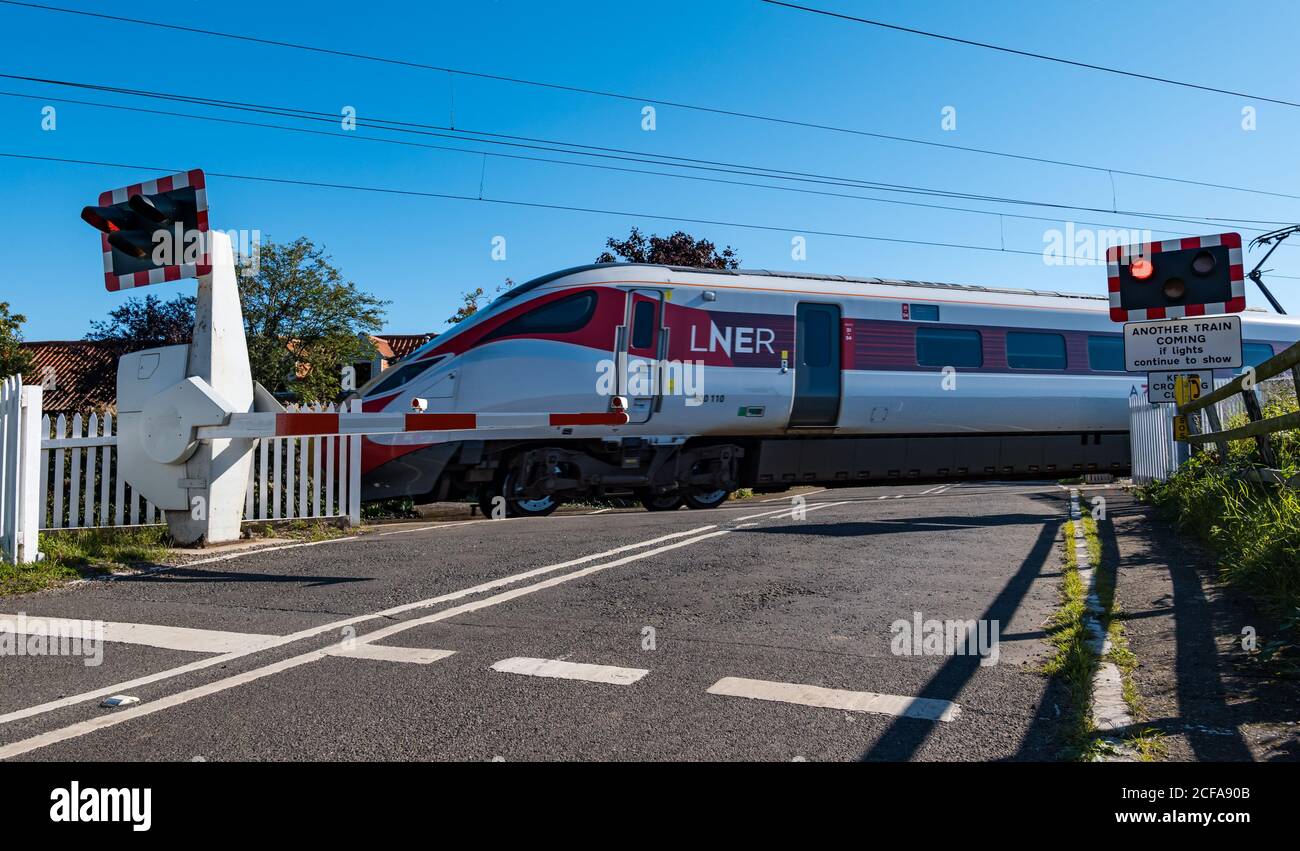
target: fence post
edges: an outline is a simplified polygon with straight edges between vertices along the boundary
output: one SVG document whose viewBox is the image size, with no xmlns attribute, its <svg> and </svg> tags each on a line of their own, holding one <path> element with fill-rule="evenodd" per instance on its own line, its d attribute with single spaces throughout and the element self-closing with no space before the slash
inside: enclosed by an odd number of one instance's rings
<svg viewBox="0 0 1300 851">
<path fill-rule="evenodd" d="M 1253 423 L 1262 420 L 1262 412 L 1259 400 L 1253 388 L 1243 390 L 1241 394 L 1249 418 Z M 1269 439 L 1268 434 L 1260 434 L 1255 437 L 1261 459 L 1265 465 L 1271 468 L 1276 467 L 1276 462 Z"/>
<path fill-rule="evenodd" d="M 349 479 L 348 494 L 349 505 L 348 510 L 349 524 L 355 526 L 360 525 L 361 519 L 361 435 L 353 435 L 348 438 L 349 443 L 348 458 L 348 475 Z M 359 413 L 363 410 L 360 399 L 353 399 L 350 406 L 351 411 Z"/>
<path fill-rule="evenodd" d="M 21 387 L 18 453 L 18 472 L 19 476 L 17 513 L 16 548 L 18 563 L 36 562 L 41 558 L 38 549 L 40 519 L 44 506 L 44 493 L 40 490 L 41 448 L 42 389 L 40 385 Z"/>
</svg>

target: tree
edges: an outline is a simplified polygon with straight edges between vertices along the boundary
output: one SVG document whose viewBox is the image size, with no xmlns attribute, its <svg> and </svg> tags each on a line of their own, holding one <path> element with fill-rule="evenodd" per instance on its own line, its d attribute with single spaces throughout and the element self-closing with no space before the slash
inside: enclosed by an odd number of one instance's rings
<svg viewBox="0 0 1300 851">
<path fill-rule="evenodd" d="M 252 377 L 273 393 L 292 393 L 306 403 L 336 399 L 342 388 L 342 366 L 358 360 L 371 360 L 376 354 L 364 335 L 381 330 L 385 303 L 344 280 L 323 250 L 304 237 L 282 246 L 267 240 L 259 246 L 256 267 L 241 265 L 237 277 L 240 292 Z M 123 353 L 154 347 L 187 343 L 191 340 L 196 298 L 181 294 L 166 302 L 151 293 L 142 299 L 134 297 L 109 313 L 108 320 L 93 322 L 87 338 L 111 345 Z"/>
<path fill-rule="evenodd" d="M 740 267 L 740 258 L 729 245 L 719 252 L 713 242 L 703 239 L 697 239 L 682 231 L 675 232 L 666 237 L 651 235 L 648 239 L 634 226 L 627 239 L 621 240 L 610 237 L 606 244 L 608 250 L 604 252 L 595 260 L 599 263 L 625 262 L 683 266 L 698 268 L 735 269 Z"/>
<path fill-rule="evenodd" d="M 475 314 L 480 308 L 480 302 L 486 295 L 485 289 L 479 287 L 461 293 L 462 302 L 452 316 L 447 319 L 448 324 L 456 324 Z M 506 278 L 503 284 L 496 289 L 497 294 L 513 287 L 514 283 L 512 279 Z"/>
<path fill-rule="evenodd" d="M 486 293 L 482 287 L 478 287 L 472 290 L 466 291 L 461 294 L 462 303 L 457 308 L 456 312 L 446 320 L 450 324 L 456 324 L 472 316 L 479 308 L 479 303 Z"/>
<path fill-rule="evenodd" d="M 30 354 L 21 347 L 22 340 L 21 327 L 27 320 L 23 314 L 10 314 L 8 302 L 0 302 L 0 379 L 16 374 L 30 372 L 32 366 Z"/>
<path fill-rule="evenodd" d="M 123 353 L 158 347 L 189 343 L 191 336 L 197 298 L 187 295 L 178 295 L 165 302 L 156 295 L 148 294 L 143 299 L 134 297 L 109 312 L 107 321 L 93 321 L 86 339 L 106 344 Z"/>
<path fill-rule="evenodd" d="M 376 298 L 345 279 L 322 249 L 303 236 L 283 245 L 265 239 L 259 247 L 256 267 L 240 265 L 239 281 L 250 360 L 253 376 L 272 392 L 294 392 L 303 402 L 330 401 L 341 393 L 342 367 L 355 361 L 372 359 L 376 354 L 366 335 L 380 331 L 388 302 Z"/>
</svg>

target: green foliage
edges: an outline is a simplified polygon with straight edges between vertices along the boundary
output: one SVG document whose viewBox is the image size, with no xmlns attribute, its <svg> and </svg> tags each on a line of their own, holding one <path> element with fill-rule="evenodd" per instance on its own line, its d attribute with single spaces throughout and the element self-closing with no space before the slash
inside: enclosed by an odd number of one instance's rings
<svg viewBox="0 0 1300 851">
<path fill-rule="evenodd" d="M 1223 464 L 1211 453 L 1198 453 L 1167 481 L 1148 484 L 1139 495 L 1182 529 L 1206 542 L 1215 554 L 1223 580 L 1257 600 L 1284 623 L 1283 642 L 1294 651 L 1300 640 L 1300 628 L 1289 630 L 1285 628 L 1300 606 L 1300 492 L 1285 486 L 1251 483 L 1242 477 L 1257 466 L 1254 440 L 1234 441 Z M 1271 442 L 1278 459 L 1278 471 L 1286 478 L 1300 475 L 1300 432 L 1292 431 L 1271 435 Z M 1283 395 L 1273 398 L 1263 411 L 1266 419 L 1295 410 L 1294 398 Z M 1283 648 L 1273 647 L 1270 656 Z"/>
<path fill-rule="evenodd" d="M 666 237 L 652 235 L 647 238 L 634 226 L 628 237 L 621 240 L 610 237 L 607 241 L 607 250 L 597 257 L 596 263 L 627 262 L 672 265 L 698 268 L 739 269 L 741 259 L 729 245 L 718 252 L 715 244 L 705 239 L 698 239 L 682 231 L 675 232 Z"/>
<path fill-rule="evenodd" d="M 22 373 L 29 373 L 32 367 L 30 356 L 27 351 L 21 348 L 22 339 L 21 328 L 27 318 L 21 314 L 10 314 L 8 302 L 0 302 L 0 378 Z"/>
<path fill-rule="evenodd" d="M 109 312 L 107 320 L 93 321 L 85 339 L 106 343 L 125 353 L 164 346 L 188 343 L 191 339 L 196 303 L 195 296 L 180 294 L 165 302 L 154 294 L 148 294 L 143 298 L 131 298 Z"/>
<path fill-rule="evenodd" d="M 331 401 L 341 393 L 342 366 L 374 357 L 374 349 L 364 335 L 380 331 L 387 303 L 359 289 L 353 282 L 345 280 L 322 249 L 303 236 L 285 245 L 264 240 L 259 247 L 257 269 L 240 265 L 239 281 L 252 376 L 272 392 L 292 392 L 303 402 Z"/>
<path fill-rule="evenodd" d="M 400 519 L 416 519 L 420 517 L 419 513 L 415 510 L 414 500 L 410 497 L 397 497 L 388 499 L 368 502 L 363 504 L 361 516 L 363 520 Z"/>
</svg>

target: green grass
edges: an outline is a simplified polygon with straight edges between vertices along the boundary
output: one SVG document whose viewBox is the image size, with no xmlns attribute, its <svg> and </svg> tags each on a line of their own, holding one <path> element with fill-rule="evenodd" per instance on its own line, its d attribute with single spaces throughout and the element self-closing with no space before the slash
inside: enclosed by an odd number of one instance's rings
<svg viewBox="0 0 1300 851">
<path fill-rule="evenodd" d="M 354 534 L 358 530 L 348 528 L 339 522 L 324 520 L 296 519 L 264 522 L 259 525 L 248 525 L 245 529 L 247 536 L 254 539 L 265 538 L 279 538 L 310 542 L 315 541 L 327 540 Z"/>
<path fill-rule="evenodd" d="M 1075 522 L 1069 521 L 1064 526 L 1064 566 L 1059 594 L 1059 607 L 1047 622 L 1048 641 L 1054 649 L 1053 655 L 1043 666 L 1044 672 L 1064 685 L 1069 701 L 1064 718 L 1062 756 L 1076 760 L 1083 759 L 1094 730 L 1090 715 L 1092 677 L 1097 661 L 1087 646 L 1088 635 L 1084 625 L 1087 590 L 1080 575 L 1074 543 Z"/>
<path fill-rule="evenodd" d="M 57 586 L 81 578 L 117 572 L 139 565 L 156 563 L 166 552 L 166 532 L 161 526 L 127 529 L 91 529 L 41 533 L 39 547 L 45 558 L 40 562 L 18 566 L 0 565 L 0 597 L 29 593 Z"/>
<path fill-rule="evenodd" d="M 1293 666 L 1300 656 L 1300 629 L 1285 628 L 1300 612 L 1300 492 L 1281 486 L 1255 484 L 1240 480 L 1243 473 L 1258 466 L 1254 440 L 1233 441 L 1228 457 L 1221 464 L 1215 453 L 1199 452 L 1166 482 L 1157 482 L 1140 489 L 1137 494 L 1183 531 L 1204 541 L 1215 556 L 1222 581 L 1259 602 L 1270 615 L 1283 623 L 1283 639 L 1288 645 L 1274 648 L 1272 659 Z M 1283 476 L 1300 475 L 1300 432 L 1294 431 L 1272 435 L 1271 441 Z M 1265 406 L 1264 417 L 1278 416 L 1296 409 L 1293 397 L 1281 396 Z M 1245 419 L 1241 417 L 1224 424 L 1226 429 L 1240 425 Z"/>
<path fill-rule="evenodd" d="M 1089 645 L 1090 634 L 1085 625 L 1087 588 L 1080 574 L 1075 548 L 1075 522 L 1069 521 L 1064 526 L 1064 558 L 1059 607 L 1047 623 L 1048 640 L 1055 652 L 1043 667 L 1044 672 L 1063 684 L 1070 700 L 1064 719 L 1062 757 L 1076 761 L 1091 761 L 1120 751 L 1115 744 L 1098 736 L 1091 714 L 1093 677 L 1100 662 Z M 1105 658 L 1120 668 L 1124 698 L 1134 718 L 1142 716 L 1141 700 L 1130 675 L 1137 666 L 1137 658 L 1128 647 L 1117 605 L 1114 580 L 1109 572 L 1101 569 L 1101 544 L 1095 519 L 1085 516 L 1081 521 L 1089 564 L 1095 571 L 1097 593 L 1102 609 L 1101 619 L 1112 645 Z M 1158 731 L 1145 730 L 1125 740 L 1123 744 L 1139 755 L 1139 759 L 1156 758 L 1164 749 Z"/>
</svg>

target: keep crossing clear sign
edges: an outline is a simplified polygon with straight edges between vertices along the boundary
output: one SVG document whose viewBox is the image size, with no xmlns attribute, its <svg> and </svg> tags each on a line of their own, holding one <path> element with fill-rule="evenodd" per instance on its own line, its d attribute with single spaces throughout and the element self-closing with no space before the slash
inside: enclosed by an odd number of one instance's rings
<svg viewBox="0 0 1300 851">
<path fill-rule="evenodd" d="M 1211 369 L 1236 369 L 1243 366 L 1241 320 L 1239 316 L 1222 315 L 1125 323 L 1124 332 L 1126 369 L 1133 372 L 1188 371 Z"/>
<path fill-rule="evenodd" d="M 1176 381 L 1179 376 L 1194 378 L 1200 388 L 1208 388 L 1213 386 L 1212 371 L 1203 371 L 1188 373 L 1163 371 L 1150 373 L 1147 381 L 1148 399 L 1151 404 L 1176 403 L 1175 388 Z"/>
</svg>

